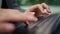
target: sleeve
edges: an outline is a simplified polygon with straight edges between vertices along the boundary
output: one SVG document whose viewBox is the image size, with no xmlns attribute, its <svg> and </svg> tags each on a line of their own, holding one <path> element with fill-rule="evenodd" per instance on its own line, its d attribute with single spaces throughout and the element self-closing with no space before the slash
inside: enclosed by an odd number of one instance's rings
<svg viewBox="0 0 60 34">
<path fill-rule="evenodd" d="M 22 11 L 26 11 L 20 7 L 17 3 L 16 0 L 6 0 L 8 8 L 15 9 L 21 10 Z"/>
<path fill-rule="evenodd" d="M 56 20 L 56 22 L 52 28 L 52 31 L 51 32 L 52 34 L 60 34 L 60 14 L 58 15 L 58 19 Z M 56 18 L 57 18 L 57 17 Z"/>
<path fill-rule="evenodd" d="M 1 9 L 2 1 L 2 0 L 0 0 L 0 7 Z"/>
</svg>

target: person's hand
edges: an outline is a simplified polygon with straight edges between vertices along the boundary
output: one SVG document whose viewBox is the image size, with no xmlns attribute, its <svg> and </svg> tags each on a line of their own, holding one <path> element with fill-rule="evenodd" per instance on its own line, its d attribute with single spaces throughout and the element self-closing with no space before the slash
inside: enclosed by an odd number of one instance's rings
<svg viewBox="0 0 60 34">
<path fill-rule="evenodd" d="M 35 12 L 26 12 L 28 11 L 24 12 L 24 17 L 26 20 L 27 21 L 33 21 L 33 22 L 38 20 L 36 16 L 35 17 Z"/>
<path fill-rule="evenodd" d="M 36 13 L 32 12 L 25 12 L 23 13 L 18 10 L 6 9 L 0 9 L 0 32 L 10 32 L 14 31 L 15 28 L 14 24 L 13 24 L 9 22 L 20 21 L 37 21 L 37 18 L 33 15 Z"/>
<path fill-rule="evenodd" d="M 17 10 L 8 9 L 0 10 L 0 32 L 12 32 L 15 28 L 14 24 L 8 23 L 9 21 L 13 21 L 11 22 L 16 21 L 37 21 L 38 20 L 35 16 L 35 11 L 36 9 L 38 13 L 41 14 L 49 14 L 50 12 L 50 8 L 44 3 L 36 5 L 35 5 L 31 7 L 27 10 L 25 11 L 27 12 L 22 13 Z M 46 9 L 46 11 L 43 10 Z M 38 16 L 38 15 L 37 14 L 37 16 Z"/>
<path fill-rule="evenodd" d="M 34 14 L 38 17 L 44 15 L 50 15 L 51 11 L 48 5 L 44 3 L 40 4 L 39 4 L 32 6 L 28 9 L 26 11 L 32 12 L 36 12 L 36 14 Z"/>
</svg>

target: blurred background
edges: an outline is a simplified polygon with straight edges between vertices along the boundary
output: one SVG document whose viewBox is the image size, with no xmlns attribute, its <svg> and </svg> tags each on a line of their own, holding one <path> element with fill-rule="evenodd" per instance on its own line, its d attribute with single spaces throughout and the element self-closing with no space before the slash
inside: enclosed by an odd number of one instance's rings
<svg viewBox="0 0 60 34">
<path fill-rule="evenodd" d="M 48 6 L 49 4 L 49 6 L 51 9 L 52 13 L 58 13 L 56 12 L 60 13 L 60 0 L 16 0 L 17 2 L 21 7 L 21 8 L 26 9 L 33 5 L 37 4 L 46 3 Z"/>
</svg>

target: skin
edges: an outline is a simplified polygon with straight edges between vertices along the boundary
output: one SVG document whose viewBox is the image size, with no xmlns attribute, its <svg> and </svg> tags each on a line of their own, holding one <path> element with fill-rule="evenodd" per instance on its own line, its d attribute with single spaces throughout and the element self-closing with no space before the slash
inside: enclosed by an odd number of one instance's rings
<svg viewBox="0 0 60 34">
<path fill-rule="evenodd" d="M 48 15 L 52 12 L 51 11 L 49 7 L 47 7 L 49 6 L 44 3 L 35 5 L 32 6 L 23 13 L 21 11 L 14 9 L 0 9 L 0 32 L 12 32 L 16 29 L 15 28 L 14 24 L 10 23 L 9 21 L 13 22 L 16 21 L 24 21 L 22 22 L 30 21 L 34 21 L 34 22 L 38 20 L 37 16 L 38 16 L 35 12 L 36 9 L 37 11 L 37 12 L 43 15 L 45 14 Z M 44 10 L 45 8 L 46 10 L 47 11 Z M 36 15 L 36 16 L 35 17 L 35 15 Z M 1 26 L 2 26 L 2 27 L 1 28 Z"/>
</svg>

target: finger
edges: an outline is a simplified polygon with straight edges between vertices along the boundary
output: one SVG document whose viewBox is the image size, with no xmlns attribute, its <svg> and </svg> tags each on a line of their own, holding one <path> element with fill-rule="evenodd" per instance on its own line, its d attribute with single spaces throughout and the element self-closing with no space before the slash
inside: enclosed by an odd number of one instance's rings
<svg viewBox="0 0 60 34">
<path fill-rule="evenodd" d="M 32 16 L 28 16 L 27 19 L 29 21 L 33 21 L 33 22 L 38 20 L 33 14 Z"/>
<path fill-rule="evenodd" d="M 25 21 L 27 22 L 24 24 L 29 25 L 29 21 Z"/>
<path fill-rule="evenodd" d="M 16 28 L 15 27 L 13 24 L 9 23 L 0 23 L 0 32 L 14 32 L 12 31 Z"/>
<path fill-rule="evenodd" d="M 40 13 L 44 14 L 44 10 L 41 4 L 39 4 L 38 7 Z"/>
<path fill-rule="evenodd" d="M 44 9 L 45 15 L 49 15 L 49 14 L 46 9 Z"/>
<path fill-rule="evenodd" d="M 44 3 L 42 3 L 43 8 L 47 9 L 47 12 L 51 13 L 51 11 L 49 7 L 47 7 L 49 6 Z"/>
</svg>

